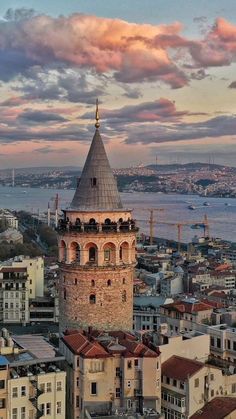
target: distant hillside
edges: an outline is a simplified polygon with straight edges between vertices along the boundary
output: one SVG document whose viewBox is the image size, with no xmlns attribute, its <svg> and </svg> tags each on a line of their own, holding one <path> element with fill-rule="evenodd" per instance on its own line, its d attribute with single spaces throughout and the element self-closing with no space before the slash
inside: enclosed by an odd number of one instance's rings
<svg viewBox="0 0 236 419">
<path fill-rule="evenodd" d="M 164 164 L 160 165 L 156 164 L 147 165 L 146 167 L 153 170 L 158 171 L 156 172 L 178 171 L 182 170 L 191 171 L 202 169 L 204 168 L 207 169 L 208 167 L 212 169 L 224 169 L 222 168 L 227 167 L 235 171 L 236 171 L 236 167 L 225 166 L 217 164 L 211 164 L 198 162 L 194 162 L 192 163 L 180 164 L 176 163 L 172 164 Z"/>
<path fill-rule="evenodd" d="M 19 168 L 15 168 L 15 174 L 43 174 L 55 171 L 68 172 L 81 172 L 81 167 L 71 166 L 50 166 L 48 167 L 35 167 Z M 11 174 L 12 170 L 13 169 L 0 169 L 0 173 Z"/>
</svg>

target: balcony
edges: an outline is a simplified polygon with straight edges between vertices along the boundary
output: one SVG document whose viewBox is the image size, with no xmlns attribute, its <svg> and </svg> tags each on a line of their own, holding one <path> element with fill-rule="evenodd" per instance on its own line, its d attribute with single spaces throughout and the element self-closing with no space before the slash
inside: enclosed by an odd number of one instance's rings
<svg viewBox="0 0 236 419">
<path fill-rule="evenodd" d="M 59 220 L 59 224 L 57 230 L 59 234 L 63 234 L 67 232 L 82 233 L 86 233 L 86 234 L 90 233 L 94 234 L 95 233 L 113 233 L 117 232 L 128 233 L 131 231 L 139 231 L 135 224 L 135 222 L 132 218 L 132 220 L 121 222 L 100 223 L 74 223 L 68 222 L 64 220 Z"/>
</svg>

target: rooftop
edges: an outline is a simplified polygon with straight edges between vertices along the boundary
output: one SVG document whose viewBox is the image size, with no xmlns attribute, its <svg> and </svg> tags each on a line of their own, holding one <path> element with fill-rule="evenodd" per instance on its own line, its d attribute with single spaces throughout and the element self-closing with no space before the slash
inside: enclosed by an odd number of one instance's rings
<svg viewBox="0 0 236 419">
<path fill-rule="evenodd" d="M 169 309 L 175 311 L 177 311 L 183 313 L 188 313 L 190 314 L 195 313 L 200 311 L 213 310 L 213 307 L 211 303 L 207 303 L 193 299 L 190 302 L 191 298 L 190 300 L 181 300 L 173 302 L 173 303 L 161 305 L 166 309 Z"/>
<path fill-rule="evenodd" d="M 192 360 L 174 355 L 162 364 L 162 374 L 167 377 L 182 381 L 186 380 L 204 367 L 204 364 L 198 361 Z"/>
<path fill-rule="evenodd" d="M 107 157 L 103 142 L 100 135 L 99 128 L 98 106 L 96 112 L 96 123 L 95 125 L 96 129 L 84 167 L 74 196 L 69 209 L 74 210 L 85 210 L 83 211 L 94 210 L 113 210 L 122 209 L 122 203 L 118 191 L 116 182 Z"/>
<path fill-rule="evenodd" d="M 190 419 L 223 419 L 227 417 L 230 413 L 234 413 L 234 416 L 230 416 L 232 419 L 236 417 L 236 398 L 234 397 L 216 397 L 208 403 L 200 410 L 193 415 L 192 415 Z"/>
</svg>

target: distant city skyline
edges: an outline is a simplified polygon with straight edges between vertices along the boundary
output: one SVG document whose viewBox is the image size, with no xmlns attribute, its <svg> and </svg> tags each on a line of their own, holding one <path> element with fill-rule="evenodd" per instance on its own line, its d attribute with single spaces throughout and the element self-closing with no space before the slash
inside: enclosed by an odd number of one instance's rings
<svg viewBox="0 0 236 419">
<path fill-rule="evenodd" d="M 2 0 L 0 6 L 0 168 L 51 166 L 82 166 L 93 136 L 94 126 L 95 100 L 100 100 L 101 131 L 112 167 L 127 167 L 141 164 L 161 163 L 212 162 L 236 167 L 236 63 L 236 3 L 232 0 L 210 2 L 189 0 L 170 1 L 150 0 L 115 1 L 71 0 L 64 2 L 57 0 L 36 2 L 32 0 Z"/>
</svg>

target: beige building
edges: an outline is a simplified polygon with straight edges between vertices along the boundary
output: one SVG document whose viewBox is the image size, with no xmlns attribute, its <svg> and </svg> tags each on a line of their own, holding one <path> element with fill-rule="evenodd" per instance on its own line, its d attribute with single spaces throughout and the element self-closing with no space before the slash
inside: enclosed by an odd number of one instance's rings
<svg viewBox="0 0 236 419">
<path fill-rule="evenodd" d="M 154 412 L 160 412 L 161 406 L 160 402 L 161 392 L 161 368 L 159 356 L 159 352 L 152 349 L 137 340 L 132 334 L 121 332 L 100 333 L 91 331 L 91 334 L 85 332 L 81 333 L 75 331 L 63 337 L 60 342 L 60 350 L 64 355 L 67 361 L 67 386 L 68 390 L 67 399 L 67 414 L 70 419 L 84 418 L 87 413 L 104 415 L 121 412 L 132 415 L 136 412 L 142 413 L 149 408 Z"/>
<path fill-rule="evenodd" d="M 0 267 L 0 321 L 3 323 L 27 323 L 29 320 L 29 291 L 27 287 L 28 276 L 26 267 L 18 267 L 6 266 L 4 267 Z"/>
<path fill-rule="evenodd" d="M 43 297 L 44 293 L 44 259 L 40 256 L 32 258 L 25 256 L 17 256 L 13 259 L 7 261 L 13 268 L 18 267 L 27 267 L 27 273 L 28 277 L 26 286 L 29 290 L 29 299 L 33 299 L 37 297 Z"/>
<path fill-rule="evenodd" d="M 226 324 L 217 325 L 208 327 L 207 332 L 210 336 L 210 345 L 211 353 L 214 357 L 219 358 L 232 364 L 236 366 L 236 328 L 227 326 Z"/>
<path fill-rule="evenodd" d="M 187 419 L 203 408 L 206 404 L 216 397 L 223 396 L 231 396 L 235 397 L 236 393 L 236 374 L 223 375 L 222 369 L 197 361 L 177 356 L 173 356 L 162 364 L 162 411 L 166 419 Z"/>
<path fill-rule="evenodd" d="M 54 350 L 42 337 L 30 335 L 22 336 L 20 345 L 17 337 L 13 339 L 9 336 L 7 330 L 3 328 L 0 340 L 0 407 L 0 417 L 4 419 L 34 419 L 39 418 L 56 419 L 66 419 L 65 406 L 66 373 L 61 369 L 65 358 L 57 354 Z"/>
</svg>

